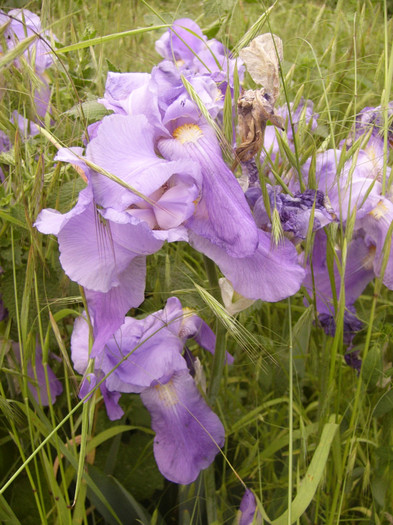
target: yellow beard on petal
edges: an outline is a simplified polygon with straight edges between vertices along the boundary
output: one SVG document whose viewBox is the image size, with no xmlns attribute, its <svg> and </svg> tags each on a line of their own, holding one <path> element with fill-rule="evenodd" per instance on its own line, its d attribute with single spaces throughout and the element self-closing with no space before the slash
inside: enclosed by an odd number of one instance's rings
<svg viewBox="0 0 393 525">
<path fill-rule="evenodd" d="M 378 221 L 379 220 L 385 216 L 388 211 L 387 207 L 382 200 L 380 200 L 375 208 L 369 212 L 370 215 Z"/>
<path fill-rule="evenodd" d="M 154 386 L 158 394 L 160 400 L 166 408 L 167 407 L 178 405 L 179 401 L 177 394 L 172 384 L 174 382 L 171 380 L 164 385 L 158 384 Z"/>
<path fill-rule="evenodd" d="M 368 254 L 364 257 L 362 261 L 362 265 L 364 269 L 369 270 L 373 269 L 373 264 L 375 256 L 376 250 L 376 246 L 372 244 L 371 244 L 368 249 Z"/>
<path fill-rule="evenodd" d="M 175 129 L 173 133 L 173 137 L 178 140 L 182 144 L 190 142 L 197 142 L 202 136 L 203 138 L 203 133 L 201 129 L 198 125 L 194 124 L 183 124 Z"/>
</svg>

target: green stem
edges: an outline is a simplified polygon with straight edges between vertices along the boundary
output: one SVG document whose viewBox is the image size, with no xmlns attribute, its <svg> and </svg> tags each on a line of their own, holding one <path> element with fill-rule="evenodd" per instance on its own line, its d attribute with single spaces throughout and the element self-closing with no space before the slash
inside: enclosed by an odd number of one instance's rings
<svg viewBox="0 0 393 525">
<path fill-rule="evenodd" d="M 289 415 L 288 413 L 289 421 L 289 440 L 288 463 L 288 491 L 287 495 L 288 511 L 288 525 L 291 525 L 292 521 L 292 503 L 293 481 L 292 473 L 293 469 L 293 340 L 292 327 L 291 304 L 290 297 L 288 300 L 289 333 Z"/>
<path fill-rule="evenodd" d="M 226 330 L 220 320 L 216 319 L 215 327 L 216 341 L 211 377 L 208 392 L 208 401 L 213 405 L 219 392 L 220 384 L 225 364 L 226 350 Z M 212 294 L 218 301 L 222 302 L 215 263 L 205 256 L 204 257 L 204 263 Z"/>
</svg>

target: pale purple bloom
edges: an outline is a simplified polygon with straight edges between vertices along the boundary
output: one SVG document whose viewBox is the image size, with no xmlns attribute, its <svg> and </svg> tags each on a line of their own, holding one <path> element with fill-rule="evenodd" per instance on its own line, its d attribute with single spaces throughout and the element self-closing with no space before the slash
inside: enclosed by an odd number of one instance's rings
<svg viewBox="0 0 393 525">
<path fill-rule="evenodd" d="M 257 510 L 257 506 L 255 497 L 252 491 L 247 488 L 240 503 L 239 511 L 240 511 L 239 525 L 253 525 L 262 524 L 262 518 L 259 511 Z"/>
<path fill-rule="evenodd" d="M 369 194 L 367 201 L 369 208 L 369 212 L 361 214 L 356 222 L 355 228 L 357 235 L 361 235 L 368 250 L 368 256 L 367 261 L 369 268 L 373 270 L 376 276 L 381 276 L 381 270 L 384 254 L 384 247 L 385 243 L 389 238 L 389 229 L 393 221 L 393 203 L 387 198 L 382 195 Z M 389 289 L 393 289 L 393 247 L 391 247 L 383 277 L 383 282 Z"/>
<path fill-rule="evenodd" d="M 162 245 L 162 241 L 155 238 L 147 224 L 139 221 L 127 213 L 120 214 L 110 208 L 100 211 L 92 197 L 91 185 L 80 192 L 76 206 L 66 214 L 61 214 L 57 211 L 48 209 L 42 211 L 34 224 L 41 233 L 57 235 L 60 252 L 60 261 L 66 273 L 70 278 L 86 288 L 87 300 L 95 319 L 95 337 L 94 354 L 99 352 L 106 341 L 123 322 L 124 316 L 131 307 L 139 306 L 144 298 L 146 264 L 144 256 L 156 252 Z"/>
<path fill-rule="evenodd" d="M 225 441 L 225 432 L 221 422 L 215 413 L 211 411 L 203 399 L 192 378 L 187 370 L 179 370 L 152 383 L 150 387 L 142 391 L 141 398 L 151 415 L 151 420 L 152 427 L 156 434 L 154 442 L 154 453 L 157 464 L 162 474 L 168 479 L 177 483 L 188 484 L 195 480 L 201 471 L 209 466 Z"/>
<path fill-rule="evenodd" d="M 224 442 L 225 432 L 220 420 L 210 409 L 199 392 L 188 368 L 187 359 L 182 355 L 186 340 L 192 337 L 209 350 L 214 348 L 215 338 L 209 327 L 196 315 L 183 309 L 178 299 L 172 296 L 164 309 L 139 320 L 128 317 L 120 328 L 108 342 L 104 352 L 96 359 L 94 376 L 86 376 L 79 396 L 85 397 L 103 376 L 110 373 L 101 386 L 108 414 L 111 420 L 121 418 L 122 410 L 118 404 L 120 393 L 139 393 L 152 418 L 152 427 L 156 434 L 154 442 L 154 452 L 158 467 L 166 478 L 177 483 L 187 484 L 195 480 L 201 470 L 208 467 Z M 81 317 L 76 320 L 71 342 L 72 359 L 76 370 L 83 375 L 88 365 L 88 326 L 85 318 Z"/>
<path fill-rule="evenodd" d="M 41 25 L 40 19 L 37 15 L 26 9 L 14 9 L 6 13 L 0 11 L 0 26 L 4 24 L 8 24 L 3 36 L 5 40 L 8 50 L 13 49 L 22 41 L 29 37 L 36 35 L 36 37 L 30 44 L 23 54 L 24 58 L 35 72 L 39 86 L 32 89 L 34 105 L 36 112 L 39 117 L 44 117 L 48 109 L 50 96 L 50 90 L 47 78 L 45 72 L 53 63 L 50 40 L 57 38 L 48 31 L 43 31 Z M 20 69 L 20 58 L 14 60 L 14 65 Z M 0 45 L 0 53 L 3 51 Z"/>
<path fill-rule="evenodd" d="M 363 328 L 363 323 L 357 318 L 354 304 L 367 285 L 374 277 L 369 249 L 361 236 L 355 236 L 348 246 L 344 278 L 345 287 L 344 289 L 345 297 L 340 296 L 341 278 L 335 259 L 333 268 L 335 292 L 338 303 L 345 301 L 345 309 L 343 323 L 343 342 L 348 347 L 345 356 L 350 365 L 357 369 L 360 362 L 356 354 L 352 355 L 352 360 L 348 357 L 352 350 L 352 342 L 357 332 Z M 316 233 L 312 257 L 312 269 L 308 264 L 306 277 L 303 283 L 311 298 L 315 301 L 319 322 L 327 335 L 334 336 L 336 331 L 336 314 L 334 306 L 332 287 L 326 257 L 326 234 L 321 231 Z M 336 249 L 336 254 L 341 266 L 342 256 L 340 250 Z"/>
<path fill-rule="evenodd" d="M 30 36 L 37 35 L 24 53 L 27 62 L 34 68 L 37 73 L 41 74 L 49 67 L 53 64 L 53 60 L 49 41 L 52 35 L 49 31 L 42 31 L 41 22 L 39 16 L 26 9 L 13 9 L 7 13 L 0 11 L 0 26 L 9 23 L 4 33 L 4 37 L 8 49 L 12 49 L 20 42 Z M 39 39 L 38 35 L 42 36 Z"/>
<path fill-rule="evenodd" d="M 284 120 L 285 124 L 285 129 L 289 146 L 294 151 L 294 138 L 293 131 L 297 132 L 300 125 L 307 128 L 310 132 L 316 129 L 319 115 L 314 112 L 314 106 L 311 100 L 305 100 L 302 98 L 295 110 L 293 109 L 294 103 L 290 103 L 289 108 L 287 104 L 276 109 L 276 114 Z M 280 150 L 276 135 L 276 126 L 270 125 L 266 127 L 264 138 L 264 146 L 261 155 L 261 163 L 263 163 L 266 158 L 266 152 L 268 153 L 271 160 L 273 163 Z M 291 119 L 290 121 L 289 114 L 291 114 Z"/>
<path fill-rule="evenodd" d="M 283 193 L 280 187 L 267 185 L 266 187 L 270 202 L 270 211 L 277 210 L 279 215 L 281 224 L 284 231 L 292 234 L 295 239 L 305 239 L 309 228 L 309 223 L 313 213 L 313 224 L 312 231 L 316 231 L 324 227 L 334 220 L 334 214 L 321 191 L 309 189 L 302 193 L 298 192 L 293 196 Z M 271 222 L 263 201 L 262 191 L 258 187 L 253 187 L 246 191 L 246 197 L 253 210 L 255 221 L 258 227 L 267 230 L 271 231 Z"/>
<path fill-rule="evenodd" d="M 163 58 L 177 62 L 186 67 L 191 67 L 195 56 L 202 50 L 207 39 L 203 34 L 197 23 L 192 20 L 187 18 L 175 20 L 170 29 L 166 31 L 156 43 L 156 50 Z"/>
<path fill-rule="evenodd" d="M 311 267 L 307 266 L 307 272 L 306 277 L 303 283 L 311 297 L 313 297 L 313 283 L 315 286 L 315 300 L 318 313 L 326 313 L 331 316 L 335 315 L 331 285 L 326 257 L 326 235 L 322 230 L 316 233 L 312 257 L 312 263 L 313 277 L 311 273 Z M 348 246 L 344 279 L 345 285 L 345 303 L 347 308 L 351 311 L 352 307 L 369 282 L 374 278 L 374 273 L 369 258 L 370 257 L 369 250 L 362 237 L 359 236 L 354 238 Z M 339 271 L 336 264 L 334 264 L 334 276 L 336 296 L 339 298 L 341 279 Z M 341 251 L 336 247 L 336 256 L 341 263 Z"/>
<path fill-rule="evenodd" d="M 27 140 L 27 138 L 36 136 L 39 132 L 36 124 L 28 119 L 24 117 L 15 110 L 12 114 L 12 120 L 19 130 L 20 133 L 23 140 Z"/>
<path fill-rule="evenodd" d="M 63 389 L 61 382 L 57 378 L 51 368 L 47 364 L 47 372 L 49 388 L 49 397 L 48 392 L 44 366 L 42 359 L 42 348 L 37 343 L 35 350 L 35 354 L 34 358 L 29 360 L 27 364 L 28 386 L 31 393 L 37 402 L 44 406 L 55 403 L 57 397 L 62 393 Z M 12 346 L 16 360 L 21 364 L 21 354 L 20 345 L 17 343 L 13 343 Z"/>
<path fill-rule="evenodd" d="M 352 139 L 345 141 L 348 148 L 355 140 L 356 140 L 363 135 L 365 135 L 371 131 L 371 138 L 376 139 L 383 143 L 384 127 L 384 109 L 381 105 L 376 107 L 366 107 L 362 109 L 356 117 L 353 129 Z M 392 146 L 393 136 L 393 128 L 392 124 L 393 110 L 393 101 L 388 103 L 387 111 L 388 127 L 388 140 L 390 145 Z"/>
<path fill-rule="evenodd" d="M 237 70 L 239 81 L 242 82 L 245 68 L 240 58 L 235 59 L 224 45 L 215 39 L 207 40 L 198 25 L 190 19 L 179 19 L 174 22 L 171 28 L 166 31 L 156 43 L 156 50 L 165 60 L 155 69 L 164 69 L 168 71 L 168 62 L 172 61 L 178 71 L 176 91 L 181 88 L 180 72 L 191 83 L 211 115 L 221 121 L 224 99 L 229 85 L 232 97 L 234 93 L 234 82 L 235 70 Z M 159 82 L 160 87 L 163 82 Z"/>
<path fill-rule="evenodd" d="M 250 255 L 255 252 L 257 241 L 257 229 L 242 190 L 236 179 L 223 160 L 218 142 L 213 131 L 207 122 L 199 116 L 194 104 L 190 101 L 180 99 L 176 101 L 168 108 L 163 121 L 168 131 L 167 135 L 158 140 L 157 146 L 162 155 L 168 159 L 190 159 L 200 166 L 203 179 L 202 195 L 194 214 L 187 222 L 188 229 L 224 249 L 230 256 L 239 257 Z"/>
<path fill-rule="evenodd" d="M 252 255 L 245 257 L 231 257 L 225 250 L 205 239 L 190 232 L 190 242 L 193 247 L 207 256 L 215 262 L 223 273 L 231 282 L 235 291 L 248 299 L 259 299 L 271 302 L 279 301 L 296 293 L 299 289 L 305 275 L 305 271 L 299 263 L 296 249 L 290 241 L 284 238 L 279 244 L 275 245 L 269 233 L 258 229 L 258 245 L 256 250 Z"/>
<path fill-rule="evenodd" d="M 328 196 L 331 206 L 338 218 L 345 222 L 356 207 L 357 212 L 357 216 L 368 212 L 373 207 L 368 197 L 371 194 L 377 195 L 381 194 L 382 188 L 380 181 L 381 173 L 379 164 L 364 150 L 359 150 L 355 166 L 352 159 L 347 160 L 344 164 L 341 172 L 337 173 L 337 166 L 341 154 L 341 150 L 327 150 L 316 157 L 316 170 L 315 175 L 318 189 L 323 192 Z M 303 174 L 307 177 L 311 162 L 310 158 L 302 168 Z"/>
<path fill-rule="evenodd" d="M 148 197 L 161 188 L 176 170 L 178 183 L 187 184 L 189 193 L 187 211 L 183 216 L 184 226 L 225 249 L 233 257 L 245 256 L 254 252 L 257 244 L 256 227 L 243 193 L 236 179 L 223 160 L 220 148 L 214 132 L 187 95 L 182 95 L 169 105 L 163 104 L 159 88 L 152 80 L 142 86 L 150 94 L 141 98 L 148 103 L 131 104 L 132 92 L 124 105 L 133 115 L 114 115 L 104 118 L 95 138 L 88 144 L 86 157 L 121 178 Z M 140 211 L 131 211 L 143 200 L 100 174 L 96 174 L 92 177 L 95 199 L 100 205 L 122 209 L 129 208 L 130 213 L 146 214 L 145 207 Z M 157 157 L 157 149 L 164 158 Z M 195 210 L 191 206 L 191 202 L 195 203 Z"/>
</svg>

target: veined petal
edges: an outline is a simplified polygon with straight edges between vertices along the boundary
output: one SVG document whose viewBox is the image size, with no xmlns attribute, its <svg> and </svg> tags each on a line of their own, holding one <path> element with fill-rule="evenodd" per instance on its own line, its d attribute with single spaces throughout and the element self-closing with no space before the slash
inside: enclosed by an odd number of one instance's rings
<svg viewBox="0 0 393 525">
<path fill-rule="evenodd" d="M 106 293 L 98 292 L 86 289 L 85 292 L 89 310 L 93 316 L 94 324 L 94 343 L 92 348 L 91 357 L 97 356 L 102 350 L 104 346 L 110 338 L 123 323 L 125 316 L 129 309 L 139 306 L 144 301 L 144 296 L 146 272 L 146 261 L 145 257 L 136 257 L 130 261 L 127 267 L 117 277 L 118 281 L 118 285 L 113 287 Z"/>
<path fill-rule="evenodd" d="M 199 179 L 199 166 L 185 159 L 175 162 L 170 162 L 157 156 L 154 143 L 155 131 L 144 115 L 127 116 L 119 115 L 112 115 L 104 118 L 95 138 L 89 144 L 87 148 L 87 158 L 114 175 L 147 197 L 167 182 L 170 177 L 177 173 L 185 173 L 193 178 Z M 96 201 L 105 208 L 109 207 L 119 210 L 124 210 L 131 205 L 141 201 L 140 197 L 101 174 L 95 173 L 92 177 L 92 182 Z"/>
<path fill-rule="evenodd" d="M 123 272 L 133 258 L 137 256 L 155 252 L 162 246 L 162 242 L 154 238 L 150 230 L 145 223 L 133 224 L 134 219 L 126 214 L 119 216 L 114 211 L 106 210 L 101 215 L 92 201 L 81 214 L 73 216 L 62 226 L 58 236 L 61 264 L 68 276 L 86 288 L 99 292 L 108 292 L 113 286 L 120 286 L 119 274 Z M 105 221 L 101 218 L 103 214 L 119 221 L 109 220 Z"/>
<path fill-rule="evenodd" d="M 158 148 L 165 157 L 171 159 L 190 158 L 200 165 L 203 177 L 202 197 L 193 216 L 189 219 L 187 226 L 195 233 L 209 240 L 216 245 L 226 250 L 231 257 L 242 257 L 250 255 L 255 252 L 258 241 L 257 229 L 243 192 L 236 178 L 223 161 L 217 141 L 211 129 L 204 123 L 183 123 L 172 132 L 175 138 L 167 139 L 161 139 L 158 144 Z"/>
</svg>

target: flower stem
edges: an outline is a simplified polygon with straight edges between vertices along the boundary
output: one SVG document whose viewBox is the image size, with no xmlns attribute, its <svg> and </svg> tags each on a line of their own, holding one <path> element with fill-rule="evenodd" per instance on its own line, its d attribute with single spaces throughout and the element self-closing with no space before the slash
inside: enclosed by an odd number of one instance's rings
<svg viewBox="0 0 393 525">
<path fill-rule="evenodd" d="M 220 384 L 225 363 L 226 347 L 226 342 L 225 338 L 226 334 L 226 329 L 217 317 L 215 324 L 215 330 L 216 338 L 215 351 L 213 359 L 213 364 L 208 393 L 208 401 L 213 405 L 219 392 Z M 221 302 L 221 296 L 219 287 L 216 267 L 213 261 L 212 261 L 204 255 L 204 262 L 206 271 L 211 289 L 211 293 L 217 301 Z"/>
</svg>

